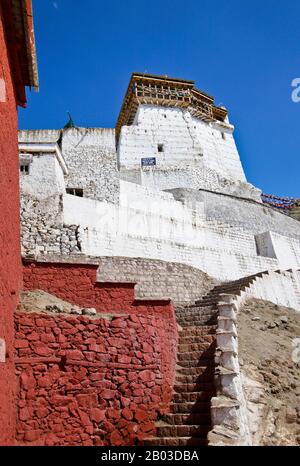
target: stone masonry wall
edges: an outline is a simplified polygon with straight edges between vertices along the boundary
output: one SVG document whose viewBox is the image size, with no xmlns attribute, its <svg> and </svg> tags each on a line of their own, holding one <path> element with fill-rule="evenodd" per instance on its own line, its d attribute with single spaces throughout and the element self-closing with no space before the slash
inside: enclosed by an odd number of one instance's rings
<svg viewBox="0 0 300 466">
<path fill-rule="evenodd" d="M 18 387 L 18 412 L 16 441 L 20 445 L 133 445 L 141 442 L 143 438 L 154 432 L 154 423 L 159 412 L 167 411 L 174 374 L 175 356 L 177 332 L 169 303 L 159 308 L 154 305 L 142 306 L 133 313 L 110 319 L 104 319 L 100 315 L 93 319 L 85 316 L 58 316 L 30 313 L 16 313 L 16 368 L 19 382 Z"/>
<path fill-rule="evenodd" d="M 92 128 L 71 128 L 62 132 L 62 152 L 70 173 L 65 179 L 67 188 L 82 188 L 84 197 L 113 203 L 117 203 L 119 199 L 119 176 L 117 170 L 117 166 L 114 129 Z"/>
<path fill-rule="evenodd" d="M 74 263 L 62 262 L 47 263 L 49 262 L 26 262 L 24 266 L 23 282 L 24 290 L 29 290 L 40 289 L 45 291 L 71 303 L 84 307 L 93 307 L 99 312 L 121 313 L 128 312 L 132 312 L 134 305 L 134 283 L 120 283 L 116 284 L 96 282 L 96 277 L 98 264 L 80 263 L 80 260 Z"/>
<path fill-rule="evenodd" d="M 64 223 L 70 225 L 80 222 L 80 234 L 82 253 L 92 256 L 121 256 L 150 258 L 171 262 L 182 263 L 197 268 L 218 279 L 225 280 L 236 278 L 269 268 L 279 268 L 278 260 L 258 256 L 254 235 L 237 226 L 233 227 L 225 222 L 205 221 L 203 214 L 203 206 L 201 202 L 192 204 L 175 201 L 170 193 L 159 192 L 131 183 L 121 181 L 120 207 L 110 204 L 69 195 L 64 196 Z"/>
<path fill-rule="evenodd" d="M 95 283 L 97 264 L 81 264 L 76 262 L 72 264 L 62 263 L 27 263 L 24 268 L 24 289 L 31 290 L 39 288 L 79 306 L 96 308 L 98 313 L 95 317 L 45 314 L 17 312 L 16 317 L 16 338 L 18 389 L 17 443 L 23 445 L 131 445 L 141 442 L 143 438 L 153 432 L 158 413 L 167 411 L 175 373 L 177 342 L 177 326 L 174 311 L 169 301 L 139 301 L 134 299 L 134 284 L 112 284 L 103 287 Z"/>
<path fill-rule="evenodd" d="M 15 385 L 13 347 L 14 349 L 14 337 L 13 314 L 18 302 L 21 285 L 20 228 L 19 199 L 19 171 L 17 133 L 17 110 L 10 64 L 4 29 L 2 10 L 4 1 L 0 5 L 0 194 L 0 333 L 0 346 L 1 350 L 0 365 L 0 445 L 12 445 L 14 440 L 15 420 Z"/>
<path fill-rule="evenodd" d="M 121 282 L 128 281 L 137 283 L 135 290 L 136 298 L 171 298 L 174 303 L 179 304 L 193 302 L 198 298 L 206 294 L 217 282 L 202 271 L 183 264 L 167 262 L 156 260 L 137 258 L 115 257 L 101 257 L 99 260 L 99 267 L 97 277 L 100 282 Z"/>
</svg>

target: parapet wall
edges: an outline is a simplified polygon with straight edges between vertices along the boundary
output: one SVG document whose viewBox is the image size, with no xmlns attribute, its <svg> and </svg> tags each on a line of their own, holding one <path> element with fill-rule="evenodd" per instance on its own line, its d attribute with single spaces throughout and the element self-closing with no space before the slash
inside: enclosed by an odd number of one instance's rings
<svg viewBox="0 0 300 466">
<path fill-rule="evenodd" d="M 207 293 L 216 283 L 216 281 L 200 270 L 183 264 L 150 259 L 119 257 L 101 257 L 99 260 L 99 267 L 97 275 L 99 282 L 121 282 L 128 281 L 136 283 L 135 290 L 135 297 L 145 299 L 154 298 L 161 299 L 169 296 L 175 304 L 195 303 L 194 301 Z"/>
<path fill-rule="evenodd" d="M 300 224 L 294 219 L 282 213 L 275 209 L 258 202 L 248 199 L 217 193 L 200 190 L 197 194 L 194 190 L 190 195 L 198 202 L 203 202 L 205 207 L 205 215 L 207 220 L 222 222 L 232 226 L 238 226 L 244 230 L 254 235 L 270 231 L 300 240 Z M 176 199 L 186 195 L 178 190 L 171 190 Z"/>
<path fill-rule="evenodd" d="M 263 257 L 258 254 L 254 235 L 237 226 L 228 225 L 224 222 L 206 221 L 203 215 L 203 204 L 197 203 L 190 205 L 174 200 L 170 193 L 156 192 L 148 188 L 122 181 L 121 188 L 120 207 L 68 195 L 64 196 L 64 224 L 71 225 L 78 221 L 80 225 L 79 232 L 82 252 L 91 256 L 114 256 L 140 257 L 184 264 L 200 269 L 209 275 L 220 280 L 229 280 L 267 269 L 277 269 L 279 265 L 276 258 Z"/>
<path fill-rule="evenodd" d="M 216 397 L 212 399 L 212 429 L 208 436 L 210 445 L 253 445 L 252 433 L 256 431 L 251 424 L 241 373 L 238 346 L 238 337 L 237 314 L 247 300 L 253 298 L 259 299 L 300 311 L 300 273 L 297 269 L 288 271 L 264 272 L 242 280 L 240 285 L 236 283 L 233 287 L 237 290 L 231 293 L 230 288 L 221 295 L 217 306 L 218 310 L 217 345 L 215 357 L 216 372 L 215 376 L 217 389 Z"/>
<path fill-rule="evenodd" d="M 131 183 L 121 181 L 120 205 L 75 196 L 68 194 L 55 196 L 40 200 L 24 194 L 22 198 L 22 243 L 24 255 L 57 254 L 83 254 L 97 257 L 106 256 L 150 259 L 182 264 L 196 268 L 219 280 L 230 280 L 268 269 L 274 270 L 281 267 L 298 267 L 300 259 L 300 240 L 298 222 L 259 203 L 218 194 L 201 201 L 202 191 L 197 198 L 195 193 L 178 190 L 166 193 L 157 191 Z M 261 234 L 265 239 L 268 234 L 276 250 L 275 254 L 266 253 L 260 245 Z M 277 230 L 276 235 L 266 229 L 271 225 Z M 255 221 L 247 216 L 248 207 Z M 213 215 L 207 216 L 212 208 Z"/>
<path fill-rule="evenodd" d="M 135 299 L 134 292 L 135 283 L 120 283 L 116 284 L 96 282 L 96 275 L 98 267 L 98 263 L 80 263 L 80 261 L 73 263 L 68 263 L 66 258 L 66 262 L 26 262 L 24 268 L 23 283 L 24 281 L 24 290 L 29 290 L 40 289 L 45 291 L 71 303 L 84 307 L 93 307 L 99 312 L 119 313 L 132 312 L 135 310 L 133 303 Z"/>
<path fill-rule="evenodd" d="M 26 290 L 42 289 L 74 304 L 85 307 L 94 307 L 98 314 L 93 317 L 19 312 L 15 316 L 18 388 L 17 444 L 22 445 L 132 445 L 141 443 L 143 438 L 154 432 L 154 424 L 160 412 L 166 412 L 170 401 L 175 372 L 178 333 L 174 311 L 169 301 L 134 301 L 134 284 L 111 284 L 107 287 L 95 283 L 97 264 L 81 264 L 76 261 L 72 264 L 62 263 L 27 263 L 24 269 L 24 282 Z"/>
</svg>

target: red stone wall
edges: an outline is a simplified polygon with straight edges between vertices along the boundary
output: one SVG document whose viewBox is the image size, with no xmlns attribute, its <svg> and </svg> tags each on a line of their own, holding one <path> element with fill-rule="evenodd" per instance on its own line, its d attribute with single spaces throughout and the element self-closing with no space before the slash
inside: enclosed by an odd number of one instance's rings
<svg viewBox="0 0 300 466">
<path fill-rule="evenodd" d="M 104 284 L 96 283 L 96 279 L 97 265 L 87 265 L 59 263 L 55 264 L 32 262 L 34 263 L 25 263 L 24 267 L 23 284 L 25 290 L 41 289 L 50 293 L 73 304 L 85 307 L 92 307 L 96 308 L 98 312 L 108 312 L 119 313 L 129 310 L 130 312 L 134 311 L 134 284 Z"/>
<path fill-rule="evenodd" d="M 172 307 L 169 302 L 159 304 L 136 304 L 131 314 L 117 316 L 110 320 L 80 316 L 34 314 L 28 313 L 16 313 L 16 347 L 17 355 L 16 366 L 18 378 L 18 402 L 17 441 L 19 445 L 136 445 L 146 436 L 151 435 L 158 412 L 166 411 L 171 398 L 171 391 L 174 377 L 177 345 L 177 328 Z"/>
<path fill-rule="evenodd" d="M 17 303 L 21 282 L 20 236 L 19 227 L 19 169 L 17 135 L 17 113 L 14 92 L 3 27 L 2 14 L 0 4 L 0 337 L 6 341 L 7 353 L 6 363 L 0 363 L 0 445 L 12 444 L 14 438 L 15 422 L 15 414 L 14 399 L 15 383 L 13 359 L 13 313 Z"/>
<path fill-rule="evenodd" d="M 24 265 L 24 290 L 41 289 L 79 306 L 96 308 L 100 312 L 116 314 L 110 320 L 97 317 L 24 313 L 17 313 L 15 318 L 16 332 L 16 367 L 18 379 L 18 398 L 17 443 L 23 445 L 131 445 L 141 442 L 144 437 L 151 435 L 158 413 L 166 411 L 170 402 L 175 370 L 178 332 L 174 311 L 170 301 L 139 301 L 134 299 L 134 284 L 96 284 L 97 266 L 88 264 L 40 263 L 31 262 Z"/>
</svg>

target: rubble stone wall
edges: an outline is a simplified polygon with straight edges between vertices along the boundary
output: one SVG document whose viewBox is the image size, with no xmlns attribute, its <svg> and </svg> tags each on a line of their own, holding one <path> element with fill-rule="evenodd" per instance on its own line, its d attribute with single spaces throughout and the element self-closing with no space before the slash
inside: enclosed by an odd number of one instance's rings
<svg viewBox="0 0 300 466">
<path fill-rule="evenodd" d="M 136 283 L 135 292 L 137 298 L 155 298 L 159 299 L 164 298 L 171 298 L 174 303 L 179 304 L 192 302 L 204 295 L 216 284 L 216 281 L 200 270 L 180 263 L 174 263 L 157 260 L 138 258 L 116 257 L 100 257 L 97 277 L 100 282 L 114 282 L 118 283 L 126 281 L 131 281 Z"/>
<path fill-rule="evenodd" d="M 80 237 L 79 226 L 75 224 L 71 225 L 66 225 L 63 220 L 63 213 L 62 196 L 57 194 L 40 199 L 30 194 L 22 193 L 20 208 L 21 214 L 21 243 L 23 256 L 46 254 L 72 254 L 81 252 L 81 241 Z"/>
<path fill-rule="evenodd" d="M 115 142 L 115 134 L 113 129 L 97 128 L 72 128 L 63 131 L 62 138 L 62 152 L 68 167 L 69 175 L 65 177 L 66 188 L 82 188 L 84 197 L 110 202 L 116 204 L 119 199 L 119 175 L 117 170 L 117 166 Z"/>
</svg>

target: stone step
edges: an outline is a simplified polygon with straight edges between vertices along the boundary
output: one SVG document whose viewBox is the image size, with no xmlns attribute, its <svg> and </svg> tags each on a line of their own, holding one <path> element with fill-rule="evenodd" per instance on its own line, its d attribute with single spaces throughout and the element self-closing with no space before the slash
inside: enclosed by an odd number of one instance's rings
<svg viewBox="0 0 300 466">
<path fill-rule="evenodd" d="M 184 344 L 201 343 L 206 342 L 211 344 L 215 342 L 216 338 L 214 335 L 207 335 L 203 334 L 205 335 L 198 335 L 183 337 L 180 336 L 179 339 L 179 345 Z"/>
<path fill-rule="evenodd" d="M 207 390 L 205 391 L 189 392 L 173 393 L 173 404 L 190 403 L 194 404 L 193 405 L 197 402 L 202 401 L 208 401 L 214 396 L 214 392 L 212 389 L 211 391 Z"/>
<path fill-rule="evenodd" d="M 216 310 L 215 306 L 213 305 L 209 305 L 205 307 L 203 306 L 199 306 L 195 303 L 194 303 L 179 309 L 180 313 L 181 312 L 185 310 L 191 311 L 199 309 L 199 310 L 204 311 L 215 312 Z M 202 298 L 197 301 L 201 301 L 202 302 L 205 298 L 205 297 Z M 177 308 L 176 311 L 177 313 Z"/>
<path fill-rule="evenodd" d="M 210 410 L 211 404 L 209 400 L 206 401 L 190 402 L 172 403 L 170 406 L 170 410 L 171 410 L 170 414 L 177 414 L 181 413 L 186 414 L 197 413 L 208 414 L 210 417 Z"/>
<path fill-rule="evenodd" d="M 256 274 L 253 275 L 244 277 L 243 277 L 239 279 L 226 282 L 223 283 L 215 286 L 213 289 L 216 289 L 220 287 L 227 286 L 242 284 L 248 283 L 252 282 L 253 278 L 254 278 L 258 275 Z"/>
<path fill-rule="evenodd" d="M 235 285 L 236 284 L 221 287 L 213 290 L 210 293 L 207 297 L 210 298 L 210 297 L 225 293 L 227 294 L 231 294 L 237 292 L 244 289 L 245 287 L 249 286 L 246 282 L 245 284 L 241 284 Z"/>
<path fill-rule="evenodd" d="M 145 439 L 142 443 L 146 446 L 201 446 L 206 446 L 208 443 L 207 439 L 203 437 L 152 437 L 154 438 Z"/>
<path fill-rule="evenodd" d="M 199 351 L 185 352 L 178 352 L 177 355 L 177 360 L 179 363 L 189 361 L 198 361 L 202 358 L 208 359 L 214 357 L 215 350 L 214 346 L 211 345 L 209 348 L 200 352 Z M 195 364 L 195 367 L 197 367 L 197 364 Z"/>
<path fill-rule="evenodd" d="M 215 317 L 217 317 L 217 313 L 214 313 L 212 316 L 211 314 L 203 315 L 196 313 L 194 314 L 186 314 L 188 315 L 183 314 L 182 316 L 176 318 L 177 321 L 181 321 L 183 320 L 189 322 L 198 321 L 202 321 L 209 320 Z"/>
<path fill-rule="evenodd" d="M 188 383 L 190 384 L 184 383 L 175 383 L 173 389 L 175 392 L 180 393 L 186 392 L 207 391 L 213 391 L 213 387 L 214 387 L 213 383 L 205 382 L 200 382 L 198 383 Z"/>
<path fill-rule="evenodd" d="M 217 322 L 217 320 L 218 314 L 204 316 L 196 314 L 194 315 L 190 315 L 186 314 L 188 315 L 183 315 L 180 317 L 176 316 L 176 320 L 178 323 L 183 322 L 187 323 L 192 326 L 195 321 L 195 325 L 199 326 L 199 323 L 204 326 L 205 325 L 213 324 Z"/>
<path fill-rule="evenodd" d="M 211 323 L 215 323 L 219 314 L 215 313 L 217 314 L 211 315 L 205 315 L 205 316 L 197 314 L 193 315 L 189 314 L 183 315 L 179 317 L 177 315 L 176 320 L 179 324 L 181 321 L 188 322 L 192 325 L 195 320 L 196 324 L 194 325 L 199 325 L 199 320 L 203 325 L 208 325 Z"/>
<path fill-rule="evenodd" d="M 217 303 L 219 299 L 215 296 L 211 296 L 213 297 L 203 299 L 196 302 L 195 306 L 196 306 L 199 308 L 206 308 L 207 306 L 211 306 L 216 312 L 217 310 Z"/>
<path fill-rule="evenodd" d="M 174 414 L 172 413 L 163 415 L 162 420 L 170 425 L 174 426 L 183 425 L 191 425 L 206 426 L 210 424 L 210 413 L 209 411 L 206 413 L 180 413 Z"/>
<path fill-rule="evenodd" d="M 214 335 L 216 331 L 217 327 L 217 325 L 210 325 L 199 327 L 190 325 L 189 327 L 185 328 L 180 331 L 180 337 L 183 337 L 191 335 Z"/>
<path fill-rule="evenodd" d="M 181 353 L 189 352 L 193 352 L 195 351 L 200 352 L 204 351 L 213 346 L 213 343 L 205 342 L 199 342 L 199 341 L 195 343 L 179 343 L 178 348 L 178 352 Z"/>
<path fill-rule="evenodd" d="M 216 290 L 229 287 L 235 286 L 239 286 L 247 284 L 250 284 L 256 276 L 255 274 L 254 276 L 250 276 L 228 282 L 222 283 L 224 284 L 217 285 L 211 290 L 210 291 L 208 294 Z"/>
<path fill-rule="evenodd" d="M 163 425 L 156 428 L 158 438 L 159 437 L 198 437 L 202 438 L 206 436 L 210 429 L 210 425 Z"/>
<path fill-rule="evenodd" d="M 215 370 L 213 366 L 187 367 L 176 366 L 176 376 L 185 376 L 183 375 L 190 376 L 198 376 L 204 373 L 208 373 L 208 371 L 212 373 L 214 373 Z"/>
<path fill-rule="evenodd" d="M 175 380 L 175 384 L 182 383 L 187 384 L 205 382 L 209 382 L 213 381 L 214 373 L 215 372 L 213 367 L 209 368 L 205 368 L 207 369 L 201 374 L 187 375 L 182 374 L 177 374 Z"/>
<path fill-rule="evenodd" d="M 214 315 L 217 311 L 217 310 L 213 308 L 197 307 L 196 306 L 192 308 L 186 308 L 179 311 L 180 310 L 176 310 L 176 316 L 191 315 L 199 314 L 202 315 Z"/>
<path fill-rule="evenodd" d="M 221 294 L 239 295 L 241 291 L 242 291 L 246 288 L 244 287 L 231 287 L 233 288 L 229 288 L 212 293 L 212 295 L 208 298 L 216 302 L 220 301 L 221 300 L 222 302 L 222 298 Z"/>
<path fill-rule="evenodd" d="M 196 326 L 202 327 L 203 325 L 216 324 L 217 322 L 217 317 L 212 317 L 214 318 L 196 318 L 198 319 L 193 318 L 189 320 L 188 318 L 178 319 L 177 318 L 177 323 L 182 327 Z"/>
<path fill-rule="evenodd" d="M 198 361 L 194 360 L 184 360 L 176 363 L 180 367 L 186 368 L 189 367 L 191 368 L 198 367 L 214 367 L 215 363 L 214 361 L 214 357 L 208 357 L 210 358 L 204 357 L 200 357 Z"/>
<path fill-rule="evenodd" d="M 192 305 L 195 307 L 203 308 L 207 308 L 216 309 L 216 305 L 215 300 L 216 296 L 220 294 L 221 293 L 210 293 L 209 295 L 205 296 L 200 299 L 196 300 L 194 304 Z"/>
</svg>

